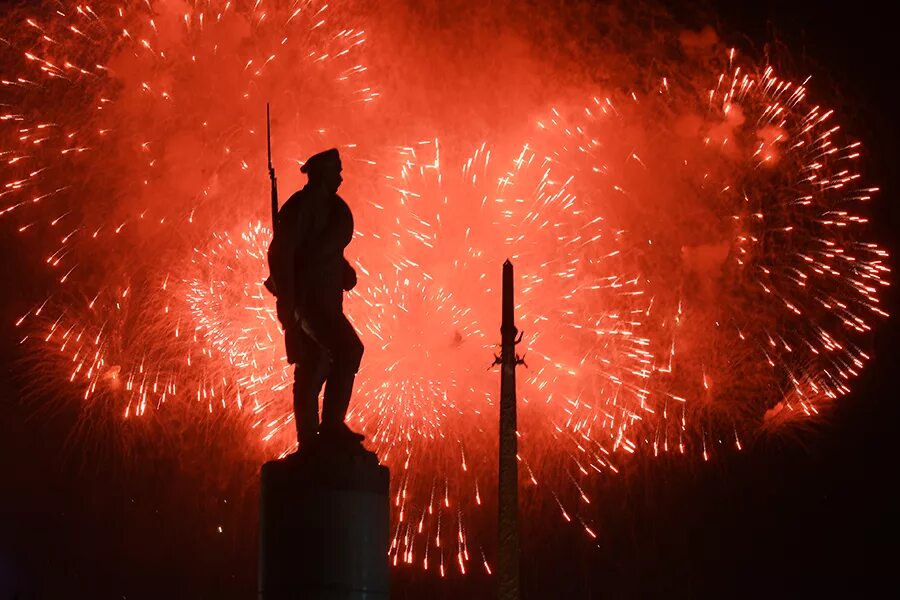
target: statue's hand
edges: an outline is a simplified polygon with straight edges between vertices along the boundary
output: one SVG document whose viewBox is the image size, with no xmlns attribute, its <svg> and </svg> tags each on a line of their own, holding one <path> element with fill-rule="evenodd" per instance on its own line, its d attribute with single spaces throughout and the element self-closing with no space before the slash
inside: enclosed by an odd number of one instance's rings
<svg viewBox="0 0 900 600">
<path fill-rule="evenodd" d="M 349 262 L 345 260 L 344 263 L 344 269 L 342 287 L 345 291 L 351 291 L 357 284 L 357 275 L 355 269 L 351 266 Z"/>
</svg>

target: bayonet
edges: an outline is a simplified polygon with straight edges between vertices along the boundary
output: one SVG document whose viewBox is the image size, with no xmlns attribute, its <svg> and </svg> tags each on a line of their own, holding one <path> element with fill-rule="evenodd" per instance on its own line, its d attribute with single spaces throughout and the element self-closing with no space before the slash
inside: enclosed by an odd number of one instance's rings
<svg viewBox="0 0 900 600">
<path fill-rule="evenodd" d="M 266 106 L 267 116 L 267 150 L 268 168 L 271 185 L 271 202 L 272 224 L 273 237 L 277 224 L 277 216 L 279 207 L 277 189 L 277 181 L 274 167 L 272 162 L 271 139 L 270 108 L 268 101 Z M 265 288 L 275 296 L 277 291 L 271 273 L 264 283 Z"/>
<path fill-rule="evenodd" d="M 268 168 L 271 185 L 271 202 L 272 220 L 273 232 L 276 225 L 278 209 L 278 204 L 277 181 L 274 167 L 272 161 L 271 138 L 270 109 L 269 103 L 267 103 L 267 144 Z"/>
</svg>

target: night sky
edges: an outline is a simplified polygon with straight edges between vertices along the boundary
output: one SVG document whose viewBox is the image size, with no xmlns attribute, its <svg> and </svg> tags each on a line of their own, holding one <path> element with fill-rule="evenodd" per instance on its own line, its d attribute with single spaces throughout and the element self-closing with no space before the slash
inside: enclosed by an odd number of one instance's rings
<svg viewBox="0 0 900 600">
<path fill-rule="evenodd" d="M 632 475 L 628 485 L 600 500 L 623 516 L 594 546 L 561 525 L 555 514 L 549 523 L 524 523 L 524 597 L 722 597 L 843 595 L 872 596 L 896 589 L 897 521 L 897 429 L 900 418 L 897 385 L 898 328 L 895 317 L 877 327 L 874 358 L 826 423 L 784 439 L 768 440 L 705 465 L 654 463 Z M 86 435 L 76 407 L 33 392 L 12 322 L 31 306 L 42 281 L 15 257 L 20 248 L 0 221 L 1 278 L 6 293 L 0 309 L 0 598 L 250 598 L 256 587 L 256 491 L 253 478 L 259 464 L 240 464 L 238 471 L 213 478 L 221 483 L 213 489 L 198 489 L 198 475 L 228 449 L 228 424 L 222 424 L 188 458 L 128 429 L 107 426 Z M 900 228 L 896 73 L 899 69 L 896 22 L 875 2 L 844 3 L 834 9 L 806 0 L 798 2 L 713 3 L 705 14 L 718 14 L 719 21 L 683 17 L 688 25 L 713 23 L 721 32 L 745 34 L 739 41 L 759 50 L 766 42 L 790 48 L 794 73 L 810 73 L 822 93 L 842 115 L 840 123 L 868 148 L 865 177 L 882 189 L 875 207 L 876 238 L 896 258 Z M 396 571 L 393 598 L 477 597 L 487 594 L 492 580 L 479 575 L 439 582 L 416 571 Z M 899 313 L 896 284 L 885 294 L 887 312 Z M 697 15 L 697 8 L 672 7 L 674 14 Z"/>
</svg>

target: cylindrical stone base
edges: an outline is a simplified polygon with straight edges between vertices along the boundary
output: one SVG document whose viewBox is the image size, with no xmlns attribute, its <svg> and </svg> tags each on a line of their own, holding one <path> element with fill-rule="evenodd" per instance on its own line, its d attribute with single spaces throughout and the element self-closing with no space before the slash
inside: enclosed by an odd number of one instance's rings
<svg viewBox="0 0 900 600">
<path fill-rule="evenodd" d="M 261 472 L 259 590 L 259 600 L 315 599 L 330 600 L 381 600 L 389 597 L 389 473 L 387 468 L 379 465 L 374 454 L 357 447 L 353 449 L 322 449 L 266 463 Z"/>
</svg>

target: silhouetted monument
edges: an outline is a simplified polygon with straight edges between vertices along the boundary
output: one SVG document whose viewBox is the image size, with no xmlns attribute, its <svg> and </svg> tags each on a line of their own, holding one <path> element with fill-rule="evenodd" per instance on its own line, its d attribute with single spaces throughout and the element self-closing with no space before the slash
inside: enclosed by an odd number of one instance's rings
<svg viewBox="0 0 900 600">
<path fill-rule="evenodd" d="M 512 263 L 508 259 L 503 263 L 502 286 L 501 356 L 496 357 L 495 364 L 501 365 L 501 374 L 499 434 L 498 489 L 498 600 L 519 600 L 520 557 L 519 530 L 517 450 L 517 406 L 515 372 L 516 365 L 524 364 L 524 359 L 516 354 L 515 347 L 523 337 L 514 324 L 514 279 Z"/>
<path fill-rule="evenodd" d="M 353 217 L 348 205 L 336 194 L 342 180 L 342 166 L 338 150 L 330 149 L 310 157 L 300 169 L 308 176 L 307 184 L 289 198 L 277 213 L 268 258 L 271 273 L 268 285 L 275 292 L 277 316 L 284 329 L 288 362 L 295 365 L 293 393 L 298 440 L 301 447 L 325 441 L 339 444 L 360 442 L 364 436 L 351 431 L 344 422 L 355 378 L 363 353 L 363 346 L 351 323 L 343 313 L 343 293 L 355 287 L 357 279 L 355 270 L 343 256 L 343 251 L 353 237 Z M 325 388 L 321 420 L 318 411 L 318 397 L 324 383 Z"/>
<path fill-rule="evenodd" d="M 389 535 L 389 472 L 361 443 L 365 436 L 350 430 L 344 422 L 364 347 L 343 311 L 343 293 L 357 285 L 356 272 L 342 254 L 353 235 L 353 216 L 348 206 L 336 193 L 343 179 L 339 152 L 334 148 L 311 156 L 301 168 L 309 182 L 278 210 L 277 188 L 269 140 L 269 170 L 272 187 L 273 237 L 268 254 L 270 276 L 265 285 L 276 297 L 277 316 L 284 330 L 287 360 L 294 365 L 293 401 L 299 451 L 284 459 L 265 463 L 261 472 L 259 593 L 261 599 L 363 599 L 388 598 L 389 589 L 388 545 Z M 319 395 L 324 385 L 322 415 L 319 419 Z"/>
</svg>

